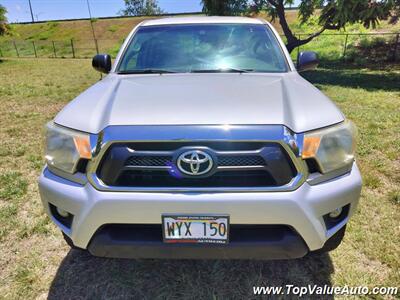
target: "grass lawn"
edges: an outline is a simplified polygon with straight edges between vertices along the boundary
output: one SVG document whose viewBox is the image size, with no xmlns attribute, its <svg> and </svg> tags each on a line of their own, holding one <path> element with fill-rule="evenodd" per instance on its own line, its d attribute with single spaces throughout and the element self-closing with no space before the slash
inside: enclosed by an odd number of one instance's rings
<svg viewBox="0 0 400 300">
<path fill-rule="evenodd" d="M 37 186 L 37 178 L 43 164 L 43 126 L 70 100 L 99 79 L 99 74 L 91 69 L 89 60 L 21 59 L 0 62 L 0 294 L 0 298 L 10 299 L 21 298 L 81 299 L 86 298 L 163 298 L 252 298 L 252 287 L 256 285 L 277 285 L 292 284 L 299 285 L 318 284 L 360 286 L 399 286 L 400 280 L 400 69 L 391 70 L 355 69 L 343 66 L 338 69 L 322 69 L 305 75 L 333 100 L 358 127 L 358 163 L 363 174 L 364 186 L 358 211 L 349 224 L 347 234 L 341 246 L 329 255 L 319 255 L 291 261 L 210 261 L 118 260 L 95 258 L 85 253 L 69 249 L 64 242 L 60 233 L 43 213 Z"/>
</svg>

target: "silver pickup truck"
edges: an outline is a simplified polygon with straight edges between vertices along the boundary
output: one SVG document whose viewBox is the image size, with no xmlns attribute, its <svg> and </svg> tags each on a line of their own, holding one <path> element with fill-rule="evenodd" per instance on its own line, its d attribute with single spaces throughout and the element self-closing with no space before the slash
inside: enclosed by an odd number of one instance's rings
<svg viewBox="0 0 400 300">
<path fill-rule="evenodd" d="M 142 22 L 128 36 L 112 65 L 110 55 L 100 54 L 93 58 L 93 68 L 108 75 L 68 104 L 47 126 L 46 163 L 39 180 L 40 192 L 44 207 L 53 222 L 62 230 L 64 237 L 70 246 L 87 250 L 94 256 L 129 258 L 204 258 L 267 259 L 298 258 L 315 251 L 331 251 L 339 245 L 345 233 L 346 224 L 356 209 L 361 189 L 361 176 L 354 160 L 355 127 L 326 96 L 300 76 L 298 72 L 314 68 L 319 62 L 314 52 L 300 52 L 295 67 L 280 37 L 270 24 L 261 20 L 239 17 L 187 17 L 155 19 Z"/>
</svg>

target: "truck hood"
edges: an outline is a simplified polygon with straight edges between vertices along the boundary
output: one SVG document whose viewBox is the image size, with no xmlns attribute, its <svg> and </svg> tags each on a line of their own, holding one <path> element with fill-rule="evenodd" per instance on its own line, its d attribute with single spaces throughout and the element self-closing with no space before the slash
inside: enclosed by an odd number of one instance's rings
<svg viewBox="0 0 400 300">
<path fill-rule="evenodd" d="M 221 73 L 213 74 L 177 74 L 123 75 L 111 74 L 88 89 L 67 105 L 54 119 L 57 124 L 78 130 L 91 133 L 98 133 L 106 127 L 114 125 L 213 125 L 217 124 L 246 125 L 254 125 L 258 124 L 269 125 L 277 124 L 286 126 L 295 132 L 303 132 L 341 122 L 344 118 L 339 109 L 325 96 L 321 92 L 295 72 L 280 74 Z"/>
</svg>

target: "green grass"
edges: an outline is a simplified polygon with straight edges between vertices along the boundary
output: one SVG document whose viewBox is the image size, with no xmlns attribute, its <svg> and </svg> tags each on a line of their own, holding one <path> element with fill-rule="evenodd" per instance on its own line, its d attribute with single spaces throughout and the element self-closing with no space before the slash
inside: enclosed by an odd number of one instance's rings
<svg viewBox="0 0 400 300">
<path fill-rule="evenodd" d="M 7 173 L 0 175 L 0 198 L 8 200 L 10 199 L 22 197 L 26 192 L 27 186 L 27 184 L 26 180 L 22 178 L 22 173 L 12 171 Z"/>
<path fill-rule="evenodd" d="M 400 281 L 400 206 L 399 199 L 400 165 L 399 160 L 400 142 L 400 70 L 387 65 L 380 68 L 359 69 L 341 65 L 334 68 L 322 68 L 304 75 L 333 100 L 359 128 L 357 158 L 365 183 L 357 212 L 350 222 L 344 241 L 340 247 L 329 255 L 319 255 L 291 261 L 219 261 L 119 260 L 95 258 L 83 252 L 69 249 L 63 241 L 60 233 L 43 212 L 36 181 L 43 161 L 43 126 L 70 100 L 99 79 L 99 74 L 91 69 L 89 60 L 23 59 L 0 61 L 0 141 L 0 280 L 0 297 L 7 299 L 48 298 L 52 299 L 141 298 L 161 298 L 236 299 L 251 298 L 253 285 L 314 284 L 341 285 L 398 286 Z"/>
</svg>

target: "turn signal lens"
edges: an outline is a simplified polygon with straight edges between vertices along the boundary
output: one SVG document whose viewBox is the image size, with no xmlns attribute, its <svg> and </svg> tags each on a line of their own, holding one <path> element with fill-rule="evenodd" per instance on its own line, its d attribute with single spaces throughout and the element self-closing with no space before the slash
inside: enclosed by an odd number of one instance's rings
<svg viewBox="0 0 400 300">
<path fill-rule="evenodd" d="M 87 136 L 76 136 L 72 139 L 74 139 L 74 143 L 77 150 L 80 156 L 80 158 L 86 159 L 90 159 L 91 157 L 91 151 L 89 137 Z"/>
<path fill-rule="evenodd" d="M 304 144 L 303 148 L 302 157 L 304 159 L 315 157 L 321 141 L 321 138 L 318 136 L 305 136 L 304 140 Z"/>
</svg>

